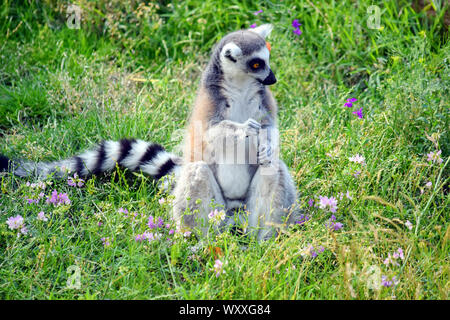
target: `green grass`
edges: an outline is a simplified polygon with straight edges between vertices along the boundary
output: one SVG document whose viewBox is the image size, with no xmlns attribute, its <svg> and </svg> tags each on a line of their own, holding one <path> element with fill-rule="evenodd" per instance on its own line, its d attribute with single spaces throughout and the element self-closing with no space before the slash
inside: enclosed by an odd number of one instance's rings
<svg viewBox="0 0 450 320">
<path fill-rule="evenodd" d="M 75 1 L 83 10 L 80 29 L 69 29 L 66 24 L 66 1 L 5 1 L 0 9 L 0 153 L 11 157 L 43 161 L 68 157 L 104 139 L 133 137 L 161 143 L 170 150 L 177 151 L 202 72 L 213 44 L 227 33 L 256 23 L 273 22 L 271 65 L 280 81 L 271 88 L 278 102 L 282 157 L 290 168 L 300 192 L 299 201 L 310 218 L 303 226 L 297 225 L 271 241 L 259 243 L 228 233 L 207 236 L 194 254 L 191 249 L 199 240 L 177 236 L 172 245 L 163 240 L 147 244 L 135 242 L 135 235 L 145 231 L 148 215 L 169 219 L 170 205 L 157 203 L 164 195 L 148 177 L 117 171 L 108 176 L 89 179 L 83 189 L 68 187 L 67 181 L 49 180 L 54 184 L 45 189 L 46 196 L 54 189 L 68 194 L 72 204 L 56 208 L 43 202 L 29 206 L 24 199 L 36 190 L 26 186 L 27 181 L 4 173 L 1 178 L 0 209 L 0 299 L 421 299 L 448 299 L 449 285 L 449 124 L 450 44 L 443 18 L 448 7 L 436 8 L 434 17 L 412 9 L 408 1 L 379 1 L 381 29 L 367 29 L 369 1 L 295 1 L 271 2 L 191 0 L 147 5 L 103 0 L 95 2 Z M 348 190 L 353 198 L 339 200 L 336 218 L 345 226 L 337 232 L 324 228 L 331 213 L 307 205 L 308 199 L 335 195 Z M 20 237 L 4 223 L 9 217 L 21 214 L 30 233 Z M 217 278 L 212 270 L 216 256 L 207 248 L 219 247 L 226 273 Z M 405 252 L 405 259 L 387 267 L 382 261 L 399 247 Z M 72 275 L 69 266 L 78 266 L 82 285 L 77 289 L 66 285 Z M 376 287 L 382 274 L 400 280 L 396 287 Z M 442 150 L 442 165 L 427 161 L 427 152 Z M 355 165 L 347 159 L 358 153 L 366 158 L 366 166 Z M 314 259 L 304 252 L 310 246 L 326 248 Z M 292 19 L 300 19 L 302 36 L 292 34 Z M 139 213 L 135 220 L 117 212 L 120 207 Z M 352 110 L 343 106 L 346 98 L 358 98 Z M 351 111 L 363 106 L 364 118 L 359 120 Z M 36 219 L 41 210 L 50 218 L 46 223 Z M 102 236 L 113 239 L 110 247 L 103 247 Z M 407 219 L 414 225 L 411 231 L 405 225 Z M 265 11 L 256 17 L 252 13 L 261 8 Z M 362 171 L 357 178 L 351 174 L 356 170 Z"/>
</svg>

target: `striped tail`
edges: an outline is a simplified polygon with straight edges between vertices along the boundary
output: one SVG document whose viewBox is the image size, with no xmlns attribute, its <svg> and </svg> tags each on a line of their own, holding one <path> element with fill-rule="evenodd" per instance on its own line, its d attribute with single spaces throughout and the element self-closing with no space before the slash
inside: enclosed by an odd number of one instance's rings
<svg viewBox="0 0 450 320">
<path fill-rule="evenodd" d="M 140 140 L 132 139 L 123 139 L 119 141 L 103 141 L 93 149 L 68 159 L 52 162 L 43 162 L 37 163 L 25 161 L 12 161 L 5 157 L 0 155 L 0 171 L 11 171 L 16 175 L 22 177 L 26 177 L 34 175 L 40 178 L 45 178 L 52 174 L 57 177 L 61 177 L 67 174 L 76 173 L 80 176 L 83 177 L 93 174 L 98 175 L 104 172 L 114 170 L 117 164 L 132 171 L 137 171 L 141 170 L 155 179 L 159 179 L 172 173 L 177 173 L 181 163 L 181 158 L 173 154 L 167 152 L 161 145 Z"/>
</svg>

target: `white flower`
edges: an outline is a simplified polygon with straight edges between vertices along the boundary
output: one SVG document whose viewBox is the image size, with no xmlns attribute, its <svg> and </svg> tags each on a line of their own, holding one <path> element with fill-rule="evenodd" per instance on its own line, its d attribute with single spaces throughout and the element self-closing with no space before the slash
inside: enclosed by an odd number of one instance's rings
<svg viewBox="0 0 450 320">
<path fill-rule="evenodd" d="M 215 224 L 218 224 L 225 219 L 226 215 L 224 210 L 219 211 L 216 209 L 212 211 L 208 214 L 208 216 L 210 221 Z"/>
<path fill-rule="evenodd" d="M 355 155 L 355 156 L 347 158 L 352 162 L 357 163 L 365 165 L 365 158 L 362 156 L 358 154 Z"/>
<path fill-rule="evenodd" d="M 410 230 L 412 230 L 413 226 L 413 225 L 408 219 L 405 223 L 405 226 Z"/>
</svg>

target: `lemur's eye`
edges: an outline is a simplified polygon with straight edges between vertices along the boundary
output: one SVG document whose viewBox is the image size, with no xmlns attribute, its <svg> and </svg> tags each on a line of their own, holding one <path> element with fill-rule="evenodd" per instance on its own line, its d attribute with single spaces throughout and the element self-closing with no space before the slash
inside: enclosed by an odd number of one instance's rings
<svg viewBox="0 0 450 320">
<path fill-rule="evenodd" d="M 265 63 L 264 62 L 262 59 L 257 58 L 249 61 L 249 66 L 251 70 L 256 71 L 264 68 Z"/>
</svg>

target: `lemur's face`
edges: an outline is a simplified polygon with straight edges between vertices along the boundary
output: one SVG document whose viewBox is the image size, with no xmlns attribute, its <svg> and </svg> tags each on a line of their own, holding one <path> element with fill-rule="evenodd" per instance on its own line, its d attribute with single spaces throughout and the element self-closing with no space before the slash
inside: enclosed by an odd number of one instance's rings
<svg viewBox="0 0 450 320">
<path fill-rule="evenodd" d="M 225 43 L 220 52 L 220 58 L 224 74 L 237 79 L 246 80 L 250 79 L 255 80 L 265 85 L 271 85 L 277 82 L 274 74 L 270 68 L 269 61 L 270 52 L 266 44 L 265 38 L 268 36 L 272 29 L 272 25 L 266 24 L 254 29 L 239 31 L 233 33 L 224 38 Z"/>
</svg>

